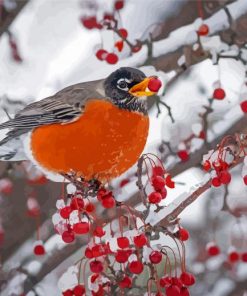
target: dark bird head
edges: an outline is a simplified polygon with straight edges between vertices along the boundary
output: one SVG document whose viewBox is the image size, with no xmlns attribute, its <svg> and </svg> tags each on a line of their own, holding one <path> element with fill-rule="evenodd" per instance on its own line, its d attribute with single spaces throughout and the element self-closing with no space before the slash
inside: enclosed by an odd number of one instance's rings
<svg viewBox="0 0 247 296">
<path fill-rule="evenodd" d="M 154 95 L 156 93 L 147 90 L 148 84 L 151 78 L 147 78 L 143 72 L 137 69 L 128 67 L 122 67 L 111 74 L 107 77 L 104 83 L 105 93 L 108 98 L 110 98 L 113 103 L 122 109 L 126 109 L 132 111 L 137 111 L 146 114 L 147 112 L 146 100 L 144 99 L 148 96 Z"/>
</svg>

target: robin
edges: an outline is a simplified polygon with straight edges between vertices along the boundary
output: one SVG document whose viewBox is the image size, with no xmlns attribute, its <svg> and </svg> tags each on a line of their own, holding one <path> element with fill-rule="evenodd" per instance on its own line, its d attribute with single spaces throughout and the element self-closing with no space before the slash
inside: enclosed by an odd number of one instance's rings
<svg viewBox="0 0 247 296">
<path fill-rule="evenodd" d="M 30 104 L 16 114 L 14 118 L 0 125 L 0 129 L 10 128 L 5 137 L 0 143 L 0 159 L 13 161 L 29 159 L 39 166 L 43 171 L 55 174 L 66 174 L 72 171 L 82 176 L 87 180 L 94 179 L 105 182 L 123 173 L 137 161 L 145 146 L 148 134 L 149 124 L 146 101 L 144 97 L 154 95 L 156 92 L 148 90 L 148 84 L 153 77 L 147 78 L 143 72 L 137 69 L 124 67 L 115 71 L 105 79 L 96 81 L 81 83 L 67 87 L 52 96 Z"/>
</svg>

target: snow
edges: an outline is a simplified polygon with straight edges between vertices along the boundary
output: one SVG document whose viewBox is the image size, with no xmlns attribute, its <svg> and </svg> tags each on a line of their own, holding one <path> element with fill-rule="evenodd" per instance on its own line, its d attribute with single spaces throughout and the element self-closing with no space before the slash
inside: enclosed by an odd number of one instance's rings
<svg viewBox="0 0 247 296">
<path fill-rule="evenodd" d="M 95 31 L 86 31 L 81 25 L 78 18 L 84 13 L 78 1 L 54 1 L 36 0 L 30 2 L 24 9 L 11 28 L 12 31 L 17 37 L 24 63 L 19 66 L 11 60 L 6 35 L 0 39 L 0 96 L 5 94 L 12 98 L 21 99 L 27 103 L 34 99 L 39 99 L 52 94 L 58 90 L 70 84 L 104 77 L 120 66 L 135 66 L 140 65 L 146 60 L 147 50 L 145 46 L 140 52 L 129 58 L 124 57 L 115 67 L 98 61 L 93 54 L 94 50 L 101 42 L 99 33 Z M 243 86 L 245 73 L 245 68 L 239 62 L 232 60 L 222 60 L 219 65 L 212 65 L 211 60 L 207 60 L 192 68 L 190 75 L 177 82 L 175 87 L 168 90 L 163 98 L 167 104 L 171 106 L 176 123 L 172 124 L 167 114 L 166 109 L 162 107 L 162 114 L 156 119 L 157 110 L 153 108 L 150 113 L 151 124 L 149 138 L 145 151 L 152 151 L 162 139 L 171 141 L 172 146 L 176 148 L 185 137 L 191 134 L 200 132 L 201 123 L 198 114 L 203 108 L 219 80 L 226 91 L 228 99 L 223 102 L 214 102 L 214 113 L 210 116 L 210 120 L 215 123 L 209 135 L 210 140 L 226 129 L 242 115 L 238 102 L 244 98 L 238 94 L 245 94 L 247 89 Z M 182 0 L 177 2 L 158 0 L 154 1 L 145 0 L 145 6 L 143 0 L 130 0 L 130 3 L 123 12 L 122 23 L 131 32 L 133 40 L 140 37 L 144 26 L 148 28 L 151 24 L 162 20 L 170 15 L 178 13 Z M 204 177 L 199 169 L 192 169 L 174 178 L 176 182 L 184 182 L 187 185 L 177 185 L 175 190 L 169 190 L 167 198 L 164 203 L 169 206 L 157 215 L 151 214 L 147 221 L 154 224 L 168 214 L 190 194 L 193 188 L 206 181 L 209 176 Z M 185 44 L 197 44 L 197 35 L 194 30 L 201 24 L 201 19 L 197 19 L 194 23 L 176 30 L 165 39 L 154 43 L 154 56 L 157 57 L 174 51 Z M 204 223 L 203 217 L 204 199 L 200 199 L 183 212 L 181 215 L 183 223 L 198 224 Z M 225 12 L 221 10 L 215 15 L 204 21 L 209 25 L 211 35 L 229 25 Z M 32 250 L 32 240 L 23 244 L 12 258 L 7 261 L 6 266 L 11 267 L 22 258 L 28 258 Z M 204 48 L 213 52 L 219 52 L 228 48 L 215 36 L 201 39 Z M 234 19 L 247 11 L 247 0 L 239 0 L 227 6 Z M 54 235 L 45 244 L 46 251 L 51 252 L 65 246 L 59 235 Z M 118 196 L 118 200 L 126 200 L 138 190 L 133 181 L 123 188 Z M 155 72 L 161 77 L 165 85 L 176 73 L 167 73 L 157 72 L 151 66 L 141 68 L 149 75 Z M 225 295 L 218 289 L 231 284 L 226 280 L 216 286 L 215 292 L 210 295 Z M 37 271 L 39 266 L 38 261 L 30 261 L 27 266 L 30 270 Z M 40 285 L 46 287 L 50 274 Z M 53 218 L 54 223 L 60 222 L 59 217 L 55 214 Z M 200 142 L 194 142 L 192 147 L 200 148 Z M 235 48 L 229 48 L 228 55 L 236 52 Z M 185 57 L 181 56 L 177 64 L 184 63 Z M 19 275 L 11 284 L 13 288 L 19 279 Z M 2 114 L 1 121 L 7 118 Z M 67 288 L 61 283 L 61 289 Z M 131 169 L 126 176 L 136 169 Z M 203 94 L 198 86 L 204 89 Z M 61 264 L 60 270 L 66 266 Z M 43 290 L 40 295 L 46 295 Z M 113 239 L 112 244 L 117 243 Z M 69 192 L 74 190 L 70 187 Z"/>
</svg>

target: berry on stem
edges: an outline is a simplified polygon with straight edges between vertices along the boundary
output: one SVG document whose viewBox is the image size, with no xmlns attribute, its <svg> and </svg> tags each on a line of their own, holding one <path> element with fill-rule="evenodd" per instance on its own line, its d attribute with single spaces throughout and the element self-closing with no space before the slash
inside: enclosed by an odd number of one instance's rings
<svg viewBox="0 0 247 296">
<path fill-rule="evenodd" d="M 189 155 L 187 151 L 185 150 L 181 150 L 177 152 L 178 157 L 182 160 L 180 161 L 187 161 L 189 159 Z"/>
<path fill-rule="evenodd" d="M 100 60 L 102 61 L 105 60 L 108 53 L 107 51 L 103 49 L 99 49 L 96 53 L 96 57 Z"/>
<path fill-rule="evenodd" d="M 143 263 L 139 261 L 134 261 L 130 262 L 128 266 L 131 273 L 138 274 L 142 273 L 142 272 L 144 268 Z"/>
<path fill-rule="evenodd" d="M 209 29 L 208 25 L 204 24 L 202 24 L 199 28 L 197 32 L 199 36 L 204 36 L 208 35 L 209 31 Z"/>
<path fill-rule="evenodd" d="M 114 53 L 108 53 L 105 59 L 107 63 L 112 64 L 116 64 L 118 61 L 118 56 Z"/>
<path fill-rule="evenodd" d="M 181 241 L 187 241 L 189 238 L 189 232 L 184 228 L 180 228 L 177 233 L 178 237 Z"/>
<path fill-rule="evenodd" d="M 70 206 L 67 206 L 63 208 L 60 210 L 60 216 L 65 219 L 68 219 L 70 215 L 71 211 L 72 211 Z"/>
<path fill-rule="evenodd" d="M 213 178 L 212 178 L 211 182 L 212 186 L 217 187 L 221 186 L 221 184 L 222 184 L 220 179 L 218 178 L 220 177 L 215 177 Z"/>
<path fill-rule="evenodd" d="M 157 192 L 152 192 L 148 197 L 149 202 L 153 204 L 157 204 L 162 200 L 162 196 L 161 193 Z"/>
<path fill-rule="evenodd" d="M 62 238 L 65 243 L 70 243 L 74 241 L 75 237 L 73 233 L 73 232 L 68 231 L 64 231 L 62 235 Z"/>
<path fill-rule="evenodd" d="M 75 224 L 74 223 L 73 230 L 75 233 L 80 235 L 81 234 L 85 234 L 89 232 L 89 223 L 87 222 L 79 222 Z"/>
<path fill-rule="evenodd" d="M 149 258 L 151 262 L 151 263 L 155 264 L 159 264 L 161 262 L 162 258 L 162 254 L 158 251 L 152 251 L 150 255 L 149 254 Z"/>
<path fill-rule="evenodd" d="M 234 251 L 231 251 L 230 253 L 229 251 L 228 258 L 231 263 L 237 263 L 235 262 L 239 261 L 240 257 L 238 252 Z"/>
<path fill-rule="evenodd" d="M 33 250 L 34 254 L 37 256 L 41 256 L 45 254 L 45 249 L 43 245 L 41 244 L 39 244 L 35 246 Z"/>
<path fill-rule="evenodd" d="M 214 243 L 208 243 L 206 249 L 209 256 L 216 256 L 220 254 L 220 248 Z"/>
<path fill-rule="evenodd" d="M 139 235 L 134 237 L 134 242 L 135 246 L 140 248 L 147 244 L 147 236 L 146 238 L 145 234 L 141 234 Z"/>
<path fill-rule="evenodd" d="M 245 113 L 247 113 L 247 100 L 244 101 L 240 103 L 241 110 Z"/>
<path fill-rule="evenodd" d="M 162 190 L 164 188 L 165 184 L 166 183 L 164 178 L 160 176 L 156 176 L 152 178 L 152 184 L 155 190 Z"/>
<path fill-rule="evenodd" d="M 81 296 L 85 295 L 85 289 L 84 285 L 77 284 L 79 285 L 75 286 L 73 290 L 74 296 Z"/>
<path fill-rule="evenodd" d="M 119 282 L 119 287 L 123 289 L 126 288 L 131 288 L 132 284 L 132 279 L 130 277 L 126 276 Z"/>
<path fill-rule="evenodd" d="M 124 1 L 122 0 L 117 0 L 115 3 L 115 9 L 117 10 L 121 10 L 124 6 Z"/>
<path fill-rule="evenodd" d="M 222 100 L 224 99 L 226 95 L 224 89 L 220 88 L 216 88 L 213 93 L 213 98 L 218 100 Z"/>
<path fill-rule="evenodd" d="M 129 244 L 129 239 L 126 237 L 120 237 L 118 238 L 117 239 L 117 243 L 119 248 L 124 249 L 124 248 L 128 248 L 130 243 Z"/>
</svg>

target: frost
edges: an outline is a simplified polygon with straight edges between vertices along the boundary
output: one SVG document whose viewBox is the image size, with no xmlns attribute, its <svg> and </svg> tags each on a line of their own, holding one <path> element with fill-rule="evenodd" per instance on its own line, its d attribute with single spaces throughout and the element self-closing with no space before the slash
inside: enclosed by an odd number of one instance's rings
<svg viewBox="0 0 247 296">
<path fill-rule="evenodd" d="M 74 194 L 76 191 L 76 186 L 71 183 L 67 185 L 66 190 L 67 188 L 67 193 L 70 194 Z"/>
<path fill-rule="evenodd" d="M 65 207 L 65 203 L 63 199 L 58 199 L 56 202 L 56 207 L 57 209 L 61 209 Z"/>
</svg>

